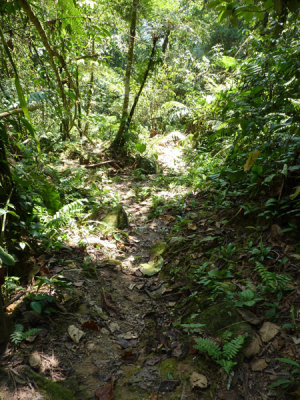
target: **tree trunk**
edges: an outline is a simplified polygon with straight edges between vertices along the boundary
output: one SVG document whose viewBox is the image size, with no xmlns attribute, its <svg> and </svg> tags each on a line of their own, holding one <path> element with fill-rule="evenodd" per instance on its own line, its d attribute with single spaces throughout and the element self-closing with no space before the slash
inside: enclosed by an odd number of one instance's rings
<svg viewBox="0 0 300 400">
<path fill-rule="evenodd" d="M 2 294 L 0 291 L 0 354 L 4 344 L 4 350 L 9 339 L 9 335 L 11 330 L 7 314 L 5 312 L 3 299 Z M 1 286 L 0 285 L 0 290 L 1 290 Z"/>
<path fill-rule="evenodd" d="M 134 49 L 135 37 L 136 33 L 137 11 L 139 0 L 133 0 L 132 7 L 131 21 L 130 28 L 129 44 L 127 58 L 127 64 L 125 76 L 125 85 L 123 105 L 122 112 L 121 120 L 118 132 L 111 146 L 114 151 L 120 152 L 123 147 L 125 143 L 124 133 L 126 126 L 128 118 L 129 99 L 130 91 L 130 82 L 132 70 Z"/>
<path fill-rule="evenodd" d="M 69 84 L 76 94 L 76 86 L 73 81 L 69 72 L 65 61 L 61 55 L 51 46 L 46 34 L 39 20 L 33 12 L 31 8 L 29 3 L 25 0 L 18 0 L 21 6 L 28 17 L 37 30 L 44 45 L 48 53 L 51 65 L 56 77 L 57 85 L 58 85 L 62 101 L 66 114 L 63 118 L 62 129 L 63 127 L 63 137 L 65 138 L 69 136 L 69 131 L 72 126 L 71 120 L 72 121 L 69 103 L 68 102 L 58 68 L 55 61 L 55 56 L 59 61 L 61 66 L 65 71 L 68 78 Z"/>
<path fill-rule="evenodd" d="M 6 154 L 5 141 L 6 143 L 6 136 L 7 136 L 5 128 L 3 124 L 0 124 L 0 186 L 1 190 L 0 191 L 0 208 L 4 207 L 10 194 L 12 191 L 14 186 Z"/>
<path fill-rule="evenodd" d="M 158 41 L 159 37 L 155 36 L 153 39 L 153 44 L 151 54 L 149 59 L 147 68 L 144 74 L 144 75 L 139 91 L 135 97 L 126 125 L 126 131 L 128 130 L 134 114 L 135 109 L 138 103 L 139 98 L 142 92 L 148 76 L 154 62 L 154 58 L 156 46 Z"/>
</svg>

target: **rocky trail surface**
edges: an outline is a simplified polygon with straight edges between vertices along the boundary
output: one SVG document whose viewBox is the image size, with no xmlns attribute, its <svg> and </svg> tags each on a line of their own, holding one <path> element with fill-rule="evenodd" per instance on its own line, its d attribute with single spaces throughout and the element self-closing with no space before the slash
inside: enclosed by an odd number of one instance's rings
<svg viewBox="0 0 300 400">
<path fill-rule="evenodd" d="M 56 276 L 60 275 L 72 283 L 73 291 L 57 313 L 46 316 L 37 314 L 21 305 L 22 323 L 29 328 L 41 328 L 40 332 L 24 341 L 17 349 L 9 347 L 3 357 L 3 364 L 10 382 L 1 382 L 0 398 L 14 400 L 63 399 L 140 400 L 199 399 L 199 389 L 208 387 L 206 377 L 198 373 L 192 357 L 187 357 L 188 345 L 181 340 L 179 332 L 173 327 L 175 298 L 166 281 L 158 277 L 151 269 L 160 256 L 160 250 L 172 219 L 148 218 L 152 203 L 149 195 L 172 196 L 172 191 L 163 191 L 154 185 L 155 175 L 149 175 L 146 182 L 133 182 L 130 175 L 120 174 L 118 180 L 109 188 L 118 195 L 121 204 L 129 218 L 129 226 L 118 236 L 91 234 L 83 237 L 84 247 L 78 246 L 76 233 L 69 243 L 69 247 L 52 256 L 41 256 L 39 260 L 43 266 L 44 271 Z M 163 146 L 166 172 L 170 166 L 173 173 L 178 164 L 182 167 L 178 152 Z M 146 272 L 141 273 L 144 265 Z"/>
<path fill-rule="evenodd" d="M 133 170 L 110 167 L 105 171 L 107 177 L 101 189 L 114 196 L 118 205 L 105 216 L 96 210 L 78 227 L 71 227 L 65 247 L 55 253 L 46 253 L 33 260 L 35 274 L 47 279 L 63 279 L 70 287 L 56 285 L 55 290 L 61 301 L 54 304 L 49 299 L 42 313 L 35 313 L 24 296 L 17 295 L 7 308 L 8 312 L 16 311 L 16 319 L 26 330 L 38 329 L 15 346 L 10 343 L 2 356 L 2 369 L 0 373 L 0 400 L 197 400 L 258 400 L 299 398 L 299 392 L 294 391 L 289 398 L 282 391 L 270 388 L 270 383 L 294 378 L 290 373 L 291 367 L 278 363 L 278 357 L 290 360 L 299 360 L 299 331 L 296 327 L 300 308 L 300 293 L 295 283 L 291 282 L 283 302 L 270 304 L 259 301 L 254 313 L 245 307 L 235 307 L 224 297 L 209 301 L 210 291 L 202 291 L 198 280 L 193 282 L 193 269 L 205 264 L 206 257 L 211 257 L 219 269 L 233 262 L 241 280 L 229 275 L 216 282 L 215 287 L 224 288 L 235 296 L 238 288 L 242 301 L 247 289 L 244 283 L 252 273 L 248 264 L 249 252 L 238 252 L 232 244 L 243 249 L 243 242 L 249 240 L 242 221 L 234 225 L 221 223 L 224 218 L 214 210 L 209 214 L 201 210 L 206 193 L 187 195 L 188 189 L 173 178 L 182 176 L 187 167 L 181 149 L 171 135 L 158 146 L 160 170 L 158 174 L 144 174 L 143 167 Z M 264 234 L 265 249 L 278 257 L 290 256 L 293 249 L 292 244 L 270 231 Z M 248 334 L 248 343 L 238 355 L 238 359 L 226 357 L 221 335 L 229 329 L 231 343 Z M 224 351 L 213 361 L 206 351 L 195 351 L 195 342 L 198 338 L 212 341 Z M 185 322 L 192 314 L 205 330 L 184 331 L 177 321 L 183 313 Z M 290 262 L 285 265 L 286 271 L 297 276 L 298 264 Z M 290 321 L 291 310 L 295 310 L 295 326 L 286 330 L 281 327 Z M 38 295 L 46 297 L 49 293 L 49 284 L 39 287 Z M 234 373 L 225 374 L 226 362 L 235 366 Z M 262 236 L 251 250 L 253 255 L 262 246 Z M 92 183 L 98 180 L 97 170 L 87 176 Z M 276 319 L 265 318 L 266 312 L 271 306 Z M 27 294 L 37 290 L 33 279 L 27 290 Z M 73 163 L 68 160 L 67 168 L 78 168 Z M 230 221 L 239 214 L 233 209 Z M 111 223 L 116 229 L 107 229 Z"/>
</svg>

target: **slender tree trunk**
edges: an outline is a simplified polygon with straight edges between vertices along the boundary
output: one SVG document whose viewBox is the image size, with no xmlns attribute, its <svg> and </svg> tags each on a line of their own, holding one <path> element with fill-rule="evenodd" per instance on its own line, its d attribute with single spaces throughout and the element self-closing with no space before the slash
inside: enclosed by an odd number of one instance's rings
<svg viewBox="0 0 300 400">
<path fill-rule="evenodd" d="M 155 53 L 157 42 L 159 38 L 155 36 L 153 39 L 153 44 L 151 53 L 145 73 L 139 90 L 135 98 L 129 114 L 126 126 L 126 130 L 128 130 L 134 114 L 135 109 L 138 103 L 139 98 L 142 92 L 150 71 L 152 67 L 153 66 Z"/>
<path fill-rule="evenodd" d="M 55 61 L 55 57 L 58 59 L 61 66 L 65 71 L 70 85 L 77 95 L 76 86 L 69 72 L 65 61 L 63 57 L 54 49 L 53 49 L 41 24 L 39 20 L 33 12 L 27 0 L 18 0 L 21 6 L 28 17 L 37 30 L 46 49 L 48 53 L 50 61 L 51 66 L 55 74 L 57 83 L 60 93 L 62 101 L 66 114 L 62 119 L 63 135 L 64 139 L 69 136 L 69 131 L 72 126 L 72 118 L 69 104 L 67 99 L 62 81 L 59 72 L 58 68 Z"/>
<path fill-rule="evenodd" d="M 5 128 L 2 123 L 0 126 L 0 189 L 1 187 L 0 194 L 0 208 L 3 208 L 9 196 L 12 191 L 14 186 L 6 154 L 5 141 L 6 133 Z"/>
<path fill-rule="evenodd" d="M 91 72 L 89 85 L 88 90 L 87 101 L 86 114 L 87 120 L 84 129 L 84 135 L 87 136 L 88 136 L 89 125 L 89 121 L 88 118 L 90 114 L 92 101 L 94 90 L 94 64 L 92 64 L 92 68 Z M 95 42 L 93 39 L 92 46 L 92 54 L 94 54 L 95 50 Z"/>
<path fill-rule="evenodd" d="M 124 133 L 128 118 L 129 99 L 130 91 L 130 82 L 132 70 L 134 49 L 135 37 L 136 33 L 137 11 L 139 0 L 133 0 L 132 7 L 131 21 L 130 28 L 129 44 L 127 56 L 127 63 L 125 77 L 125 85 L 123 105 L 122 112 L 121 120 L 118 132 L 112 144 L 112 149 L 118 152 L 121 150 L 125 142 Z"/>
<path fill-rule="evenodd" d="M 0 333 L 0 351 L 4 350 L 3 349 L 3 344 L 5 349 L 7 343 L 9 339 L 9 335 L 11 330 L 10 327 L 7 314 L 5 313 L 3 297 L 2 298 L 1 288 L 1 284 L 0 287 L 0 328 L 1 326 Z"/>
</svg>

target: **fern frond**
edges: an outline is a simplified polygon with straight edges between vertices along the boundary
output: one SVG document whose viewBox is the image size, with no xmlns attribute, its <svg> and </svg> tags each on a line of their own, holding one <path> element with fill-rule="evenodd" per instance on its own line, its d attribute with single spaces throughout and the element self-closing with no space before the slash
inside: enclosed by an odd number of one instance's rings
<svg viewBox="0 0 300 400">
<path fill-rule="evenodd" d="M 222 354 L 222 352 L 219 345 L 213 340 L 208 338 L 195 338 L 196 345 L 195 343 L 194 348 L 200 351 L 200 352 L 204 352 L 208 353 L 209 356 L 215 360 L 219 360 Z"/>
<path fill-rule="evenodd" d="M 10 339 L 11 341 L 14 345 L 18 345 L 24 340 L 30 336 L 34 335 L 41 331 L 41 329 L 37 328 L 31 329 L 25 332 L 23 332 L 24 330 L 24 326 L 21 324 L 16 324 L 15 327 L 14 332 L 10 335 Z"/>
<path fill-rule="evenodd" d="M 245 339 L 246 335 L 242 335 L 233 339 L 229 342 L 225 343 L 223 347 L 223 355 L 224 359 L 228 360 L 232 360 L 238 353 L 243 346 Z"/>
<path fill-rule="evenodd" d="M 237 362 L 229 360 L 223 359 L 220 360 L 216 362 L 225 370 L 225 372 L 229 375 L 231 370 L 237 363 Z"/>
<path fill-rule="evenodd" d="M 87 200 L 85 199 L 80 199 L 72 202 L 64 206 L 58 211 L 55 214 L 50 221 L 47 222 L 46 227 L 52 229 L 57 229 L 63 226 L 67 225 L 71 218 L 82 212 L 84 207 L 83 203 Z"/>
<path fill-rule="evenodd" d="M 269 271 L 264 265 L 258 262 L 257 261 L 255 269 L 259 274 L 264 284 L 268 287 L 273 290 L 278 289 L 284 289 L 286 285 L 290 282 L 290 278 L 286 275 L 282 274 L 277 274 L 274 272 Z"/>
</svg>

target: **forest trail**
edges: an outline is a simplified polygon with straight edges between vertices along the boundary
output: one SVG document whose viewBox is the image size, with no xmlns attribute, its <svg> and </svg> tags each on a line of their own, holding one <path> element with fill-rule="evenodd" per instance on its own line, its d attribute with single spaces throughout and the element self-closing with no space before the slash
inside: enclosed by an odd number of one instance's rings
<svg viewBox="0 0 300 400">
<path fill-rule="evenodd" d="M 280 327 L 280 322 L 272 323 L 264 321 L 263 310 L 239 313 L 225 299 L 211 302 L 209 290 L 201 292 L 201 274 L 193 284 L 190 268 L 203 264 L 203 254 L 212 255 L 217 254 L 222 265 L 230 264 L 233 251 L 232 243 L 239 247 L 249 235 L 240 224 L 221 226 L 222 217 L 214 210 L 210 213 L 202 210 L 205 199 L 204 191 L 190 195 L 188 185 L 182 184 L 182 177 L 188 168 L 181 148 L 173 140 L 156 143 L 160 173 L 146 174 L 142 168 L 117 168 L 113 165 L 101 170 L 80 168 L 87 177 L 86 182 L 101 185 L 100 193 L 107 193 L 126 214 L 129 222 L 128 226 L 106 232 L 99 229 L 105 214 L 100 206 L 100 213 L 86 214 L 82 226 L 68 227 L 72 234 L 66 240 L 66 246 L 55 253 L 44 253 L 35 261 L 42 279 L 60 278 L 71 283 L 71 292 L 57 286 L 57 295 L 61 290 L 62 300 L 48 316 L 44 311 L 39 314 L 30 309 L 29 300 L 18 299 L 10 306 L 19 310 L 17 321 L 27 329 L 40 328 L 40 332 L 24 340 L 15 349 L 10 343 L 3 357 L 3 367 L 7 374 L 0 374 L 0 400 L 194 400 L 198 399 L 239 400 L 283 399 L 269 389 L 270 377 L 274 380 L 285 373 L 280 365 L 275 364 L 276 357 L 292 358 L 298 350 L 295 342 L 298 338 L 287 335 Z M 208 340 L 213 336 L 218 344 L 219 332 L 230 326 L 234 340 L 241 338 L 241 331 L 254 336 L 246 350 L 231 376 L 202 352 L 195 350 L 196 339 Z M 293 304 L 299 302 L 299 294 L 292 293 L 286 296 L 282 311 L 287 316 Z M 251 268 L 245 268 L 244 260 L 250 255 L 246 252 L 237 254 L 236 268 L 247 277 Z M 67 160 L 63 168 L 76 170 L 80 167 L 79 161 Z M 238 284 L 244 292 L 246 287 L 235 279 L 223 282 L 235 289 Z M 202 330 L 187 332 L 185 324 L 193 329 L 198 324 L 207 326 L 207 331 Z M 273 244 L 279 252 L 286 251 L 287 245 L 280 241 Z M 40 288 L 38 294 L 46 296 L 50 287 L 46 285 Z M 264 238 L 265 243 L 272 243 L 276 239 L 270 234 Z M 33 292 L 35 286 L 29 285 L 28 292 Z M 223 247 L 218 244 L 217 238 L 222 238 Z M 106 197 L 98 198 L 99 205 Z M 216 334 L 210 333 L 214 325 Z M 272 248 L 265 245 L 266 252 Z"/>
<path fill-rule="evenodd" d="M 66 303 L 61 316 L 38 317 L 31 311 L 24 312 L 24 321 L 44 328 L 33 342 L 24 342 L 13 356 L 12 348 L 5 356 L 11 379 L 16 385 L 21 378 L 24 384 L 13 393 L 1 389 L 0 398 L 35 400 L 48 398 L 49 390 L 53 392 L 53 399 L 69 399 L 72 391 L 75 399 L 98 399 L 138 400 L 197 399 L 199 394 L 193 392 L 188 381 L 196 369 L 193 358 L 185 358 L 188 352 L 187 345 L 181 342 L 179 331 L 173 328 L 175 299 L 167 282 L 155 274 L 151 276 L 143 275 L 141 267 L 149 262 L 151 250 L 159 248 L 169 231 L 169 226 L 173 219 L 165 216 L 148 219 L 152 204 L 151 196 L 170 197 L 176 195 L 176 188 L 164 190 L 156 182 L 157 175 L 148 175 L 146 181 L 136 182 L 126 172 L 108 186 L 117 196 L 129 217 L 129 227 L 120 235 L 103 238 L 97 234 L 83 235 L 84 251 L 76 245 L 78 237 L 74 236 L 66 249 L 44 261 L 51 274 L 61 274 L 76 288 Z M 180 149 L 173 144 L 161 146 L 163 153 L 159 157 L 165 161 L 165 173 L 178 174 L 184 166 Z M 49 388 L 47 382 L 40 382 L 39 387 L 33 384 L 32 377 L 20 372 L 20 368 L 25 364 L 63 385 Z M 67 388 L 65 396 L 58 394 L 62 387 Z"/>
</svg>

